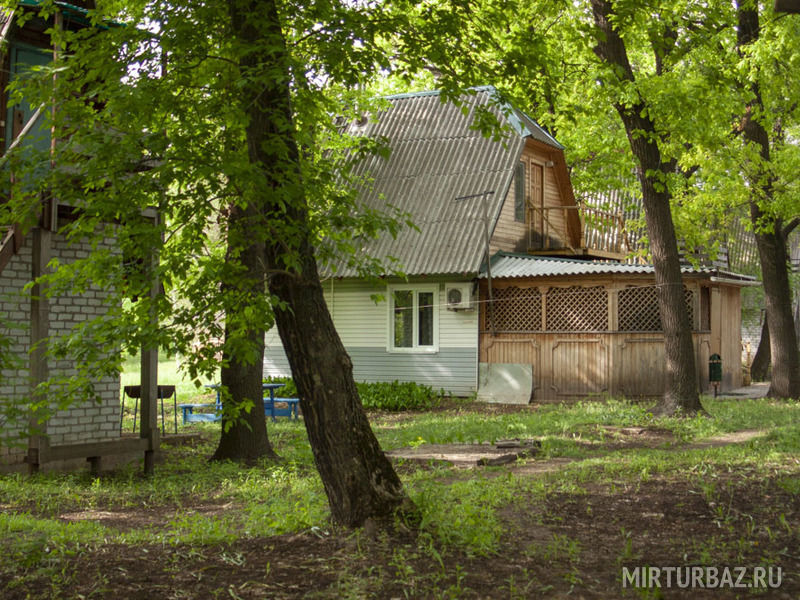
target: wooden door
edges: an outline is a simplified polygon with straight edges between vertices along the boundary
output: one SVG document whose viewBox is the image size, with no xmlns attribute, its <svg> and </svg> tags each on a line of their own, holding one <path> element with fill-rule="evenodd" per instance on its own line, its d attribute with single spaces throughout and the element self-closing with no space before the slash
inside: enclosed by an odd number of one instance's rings
<svg viewBox="0 0 800 600">
<path fill-rule="evenodd" d="M 530 232 L 530 247 L 533 249 L 543 249 L 547 248 L 547 221 L 544 209 L 544 171 L 542 165 L 531 162 L 528 169 L 530 174 L 529 183 L 529 194 L 530 202 L 529 206 L 530 216 L 529 220 Z"/>
</svg>

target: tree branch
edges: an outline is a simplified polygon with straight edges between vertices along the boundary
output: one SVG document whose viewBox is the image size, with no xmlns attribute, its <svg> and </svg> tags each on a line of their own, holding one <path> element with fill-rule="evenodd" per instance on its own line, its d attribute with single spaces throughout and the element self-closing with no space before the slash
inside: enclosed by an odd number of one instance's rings
<svg viewBox="0 0 800 600">
<path fill-rule="evenodd" d="M 792 231 L 800 225 L 800 217 L 795 217 L 788 223 L 784 226 L 781 233 L 785 240 L 792 232 Z"/>
</svg>

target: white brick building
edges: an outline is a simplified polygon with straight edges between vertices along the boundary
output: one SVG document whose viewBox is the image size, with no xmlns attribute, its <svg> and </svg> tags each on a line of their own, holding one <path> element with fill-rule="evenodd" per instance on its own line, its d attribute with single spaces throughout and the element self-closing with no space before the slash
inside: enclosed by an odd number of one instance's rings
<svg viewBox="0 0 800 600">
<path fill-rule="evenodd" d="M 31 343 L 31 291 L 24 288 L 32 279 L 32 267 L 33 255 L 29 238 L 0 273 L 0 303 L 8 328 L 2 332 L 13 339 L 12 353 L 17 361 L 16 368 L 5 369 L 0 374 L 0 402 L 7 404 L 29 397 L 32 387 L 29 350 Z M 100 403 L 90 400 L 59 411 L 44 425 L 44 432 L 51 446 L 111 441 L 119 438 L 120 385 L 119 377 L 107 377 L 93 383 Z M 109 293 L 99 288 L 91 287 L 80 295 L 62 295 L 49 300 L 49 334 L 54 338 L 67 333 L 80 324 L 105 313 Z M 53 232 L 51 256 L 63 264 L 87 257 L 92 250 L 88 243 L 68 243 L 63 235 Z M 11 447 L 4 445 L 0 450 L 0 461 L 6 464 L 21 463 L 27 451 L 27 447 Z M 74 360 L 49 360 L 50 375 L 69 375 L 76 372 Z M 8 433 L 18 429 L 15 423 L 2 423 L 4 433 L 2 437 L 7 439 Z M 105 240 L 106 248 L 113 248 L 112 240 Z M 52 399 L 54 408 L 58 399 Z"/>
</svg>

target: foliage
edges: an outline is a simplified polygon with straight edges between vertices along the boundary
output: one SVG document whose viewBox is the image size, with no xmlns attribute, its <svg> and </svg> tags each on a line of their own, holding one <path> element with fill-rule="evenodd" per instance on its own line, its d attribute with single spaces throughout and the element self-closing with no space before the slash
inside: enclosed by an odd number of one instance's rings
<svg viewBox="0 0 800 600">
<path fill-rule="evenodd" d="M 647 105 L 646 116 L 656 123 L 657 148 L 674 173 L 657 184 L 668 187 L 673 197 L 673 214 L 678 232 L 689 248 L 701 248 L 712 255 L 734 230 L 733 221 L 748 221 L 747 203 L 760 182 L 771 178 L 774 198 L 756 197 L 767 219 L 778 217 L 789 219 L 800 213 L 795 176 L 800 150 L 795 142 L 798 119 L 796 49 L 800 33 L 798 20 L 775 14 L 769 4 L 760 6 L 762 35 L 743 52 L 737 51 L 737 5 L 716 1 L 700 3 L 664 2 L 647 8 L 622 0 L 611 2 L 613 26 L 621 32 L 636 79 L 628 81 L 597 57 L 593 49 L 603 36 L 593 25 L 591 2 L 473 2 L 468 6 L 446 0 L 432 4 L 401 4 L 408 17 L 407 34 L 397 41 L 397 64 L 411 72 L 436 72 L 439 85 L 452 95 L 469 86 L 493 83 L 511 103 L 532 115 L 564 145 L 577 197 L 617 190 L 642 194 L 634 178 L 636 166 L 626 134 L 612 104 L 631 106 L 643 100 Z M 765 165 L 757 150 L 742 143 L 741 126 L 751 94 L 750 82 L 757 82 L 766 109 L 755 116 L 772 136 L 770 164 Z M 438 43 L 444 31 L 449 44 Z M 416 85 L 406 74 L 398 77 Z"/>
<path fill-rule="evenodd" d="M 404 481 L 423 518 L 423 529 L 412 541 L 370 536 L 366 531 L 343 538 L 334 555 L 321 557 L 327 567 L 343 553 L 354 570 L 366 554 L 375 555 L 390 547 L 382 567 L 420 596 L 433 587 L 432 577 L 447 578 L 454 563 L 468 567 L 471 556 L 487 562 L 512 539 L 526 540 L 528 561 L 572 573 L 576 564 L 585 578 L 586 537 L 568 528 L 578 516 L 576 508 L 593 502 L 634 506 L 635 526 L 623 533 L 618 552 L 622 561 L 640 553 L 648 528 L 636 503 L 648 501 L 642 490 L 649 482 L 678 483 L 692 490 L 678 501 L 689 502 L 692 519 L 702 510 L 721 532 L 733 527 L 733 539 L 742 539 L 751 549 L 784 531 L 788 548 L 796 535 L 796 515 L 765 517 L 756 500 L 769 479 L 776 483 L 764 493 L 789 507 L 799 492 L 796 456 L 800 449 L 800 406 L 794 401 L 704 399 L 712 419 L 654 419 L 641 404 L 617 401 L 525 408 L 509 414 L 487 414 L 485 405 L 462 405 L 442 412 L 395 415 L 373 412 L 373 428 L 384 447 L 404 446 L 442 431 L 436 442 L 457 441 L 457 432 L 465 432 L 477 442 L 506 437 L 536 437 L 554 440 L 550 456 L 579 458 L 548 472 L 501 467 L 475 471 L 441 465 L 403 465 Z M 87 472 L 0 476 L 0 539 L 4 556 L 0 576 L 11 594 L 41 576 L 68 595 L 71 559 L 90 551 L 141 557 L 148 548 L 166 550 L 183 574 L 197 564 L 210 577 L 209 557 L 222 552 L 230 562 L 226 572 L 235 573 L 236 549 L 251 545 L 269 549 L 272 535 L 299 539 L 282 534 L 340 535 L 330 527 L 324 493 L 303 428 L 283 419 L 271 427 L 272 439 L 285 461 L 245 467 L 228 462 L 207 462 L 219 424 L 195 424 L 189 429 L 203 434 L 196 446 L 164 446 L 165 460 L 152 478 L 141 478 L 135 464 L 94 479 Z M 674 432 L 680 443 L 732 431 L 763 429 L 763 434 L 746 443 L 717 447 L 618 448 L 608 431 L 615 426 Z M 718 540 L 685 533 L 687 540 L 718 558 L 732 551 Z M 749 507 L 749 516 L 728 509 L 733 494 L 750 494 L 738 509 Z M 578 445 L 599 447 L 579 455 L 572 452 Z M 530 526 L 523 535 L 518 523 L 522 512 Z M 125 525 L 124 516 L 137 515 L 136 526 Z M 700 548 L 685 548 L 691 562 Z M 659 551 L 663 552 L 664 536 L 658 535 Z M 358 580 L 358 570 L 343 575 Z M 78 513 L 85 518 L 66 522 Z M 776 489 L 788 495 L 774 498 Z M 527 463 L 536 468 L 539 457 Z M 104 522 L 111 515 L 120 520 Z"/>
<path fill-rule="evenodd" d="M 391 412 L 400 411 L 418 411 L 429 410 L 438 406 L 442 399 L 443 393 L 437 393 L 429 386 L 412 382 L 365 382 L 357 383 L 359 394 L 363 407 L 368 410 L 379 410 Z M 291 377 L 270 377 L 264 379 L 265 383 L 281 383 L 285 385 L 277 391 L 278 395 L 286 397 L 297 397 L 297 389 Z"/>
<path fill-rule="evenodd" d="M 579 456 L 584 459 L 564 466 L 560 471 L 532 477 L 510 472 L 498 477 L 441 466 L 429 469 L 404 469 L 409 493 L 420 508 L 425 525 L 420 541 L 439 553 L 458 552 L 479 556 L 492 555 L 508 531 L 502 517 L 522 496 L 543 500 L 552 494 L 581 494 L 586 485 L 635 485 L 647 479 L 664 476 L 711 482 L 715 473 L 746 472 L 757 479 L 758 474 L 774 474 L 784 456 L 790 465 L 800 448 L 800 408 L 797 403 L 762 400 L 706 400 L 706 407 L 714 419 L 653 419 L 642 406 L 626 402 L 589 402 L 500 415 L 488 415 L 478 407 L 460 407 L 445 414 L 408 414 L 383 425 L 383 415 L 375 414 L 373 427 L 385 448 L 409 444 L 421 438 L 434 443 L 458 441 L 458 430 L 481 442 L 503 437 L 543 437 L 561 441 L 559 456 L 577 456 L 569 450 L 577 444 L 608 442 L 605 426 L 640 427 L 674 431 L 681 441 L 697 440 L 724 432 L 760 428 L 767 434 L 748 442 L 719 448 L 706 447 L 605 450 Z M 206 432 L 198 446 L 165 446 L 166 460 L 150 479 L 139 478 L 135 464 L 95 479 L 85 473 L 45 473 L 32 477 L 6 474 L 0 477 L 0 501 L 7 509 L 0 521 L 6 565 L 54 570 L 62 559 L 84 546 L 110 543 L 126 545 L 155 543 L 198 550 L 241 539 L 328 528 L 325 497 L 302 426 L 284 419 L 271 426 L 275 447 L 284 457 L 283 464 L 265 463 L 246 468 L 229 462 L 207 463 L 215 425 L 194 425 L 192 430 Z M 58 516 L 77 511 L 92 510 L 123 513 L 139 508 L 171 516 L 157 527 L 122 530 L 87 522 L 65 523 Z M 780 485 L 796 494 L 796 476 L 788 471 L 780 477 Z M 195 507 L 224 506 L 225 510 L 208 514 Z M 548 544 L 537 551 L 548 552 Z"/>
<path fill-rule="evenodd" d="M 0 446 L 17 446 L 25 444 L 25 423 L 29 416 L 26 404 L 27 396 L 24 394 L 20 396 L 13 394 L 13 388 L 3 392 L 4 399 L 0 404 Z M 16 340 L 28 333 L 25 324 L 13 321 L 5 315 L 0 315 L 0 389 L 16 373 L 23 368 L 25 364 L 21 356 L 15 350 Z M 0 297 L 0 302 L 7 299 Z M 8 298 L 9 303 L 14 299 Z"/>
<path fill-rule="evenodd" d="M 276 389 L 276 394 L 283 397 L 298 397 L 297 389 L 292 378 L 290 377 L 268 377 L 263 379 L 264 383 L 281 383 L 285 385 L 277 390 Z"/>
<path fill-rule="evenodd" d="M 436 392 L 429 386 L 412 382 L 402 382 L 394 381 L 390 383 L 383 382 L 363 383 L 358 384 L 359 395 L 364 407 L 369 410 L 399 411 L 414 410 L 420 411 L 435 408 L 441 402 L 442 394 Z"/>
<path fill-rule="evenodd" d="M 432 409 L 439 405 L 443 396 L 441 392 L 437 394 L 431 387 L 413 382 L 362 382 L 357 384 L 359 394 L 363 407 L 368 410 L 397 411 L 419 411 Z M 281 383 L 285 385 L 277 391 L 278 395 L 286 397 L 297 397 L 297 389 L 291 377 L 270 377 L 264 379 L 265 383 Z"/>
<path fill-rule="evenodd" d="M 253 327 L 270 328 L 274 298 L 265 293 L 250 294 L 239 284 L 248 276 L 234 260 L 226 260 L 226 218 L 231 208 L 246 206 L 257 176 L 249 160 L 245 138 L 246 118 L 236 101 L 246 81 L 275 75 L 269 68 L 247 73 L 236 65 L 241 48 L 232 41 L 227 8 L 223 2 L 184 6 L 134 0 L 101 4 L 89 17 L 99 27 L 51 32 L 54 43 L 63 50 L 58 61 L 12 83 L 12 98 L 34 105 L 56 101 L 58 111 L 45 113 L 46 126 L 54 127 L 58 140 L 52 157 L 21 148 L 7 157 L 18 178 L 11 201 L 3 206 L 3 222 L 20 222 L 28 229 L 35 221 L 42 192 L 57 197 L 59 202 L 81 208 L 59 231 L 70 241 L 89 240 L 96 249 L 89 257 L 68 263 L 51 262 L 52 273 L 43 278 L 50 296 L 100 289 L 107 291 L 109 312 L 59 337 L 52 337 L 48 350 L 53 357 L 76 360 L 78 373 L 43 384 L 64 405 L 93 396 L 92 382 L 120 370 L 120 351 L 155 345 L 188 358 L 182 366 L 195 383 L 215 376 L 223 349 L 245 363 L 256 363 L 258 349 L 246 333 Z M 381 45 L 371 43 L 379 28 L 391 25 L 374 17 L 379 8 L 334 2 L 281 4 L 284 32 L 290 41 L 295 135 L 304 149 L 301 166 L 314 241 L 321 263 L 347 262 L 366 275 L 394 270 L 360 254 L 361 241 L 388 230 L 390 236 L 405 224 L 402 216 L 365 211 L 355 204 L 357 191 L 370 181 L 349 177 L 346 165 L 384 151 L 381 141 L 343 137 L 335 117 L 349 118 L 369 108 L 369 100 L 359 89 L 360 83 L 386 61 Z M 250 239 L 280 239 L 287 242 L 283 268 L 295 268 L 297 228 L 278 213 L 262 224 L 249 224 Z M 150 299 L 152 277 L 161 281 L 163 292 Z M 52 15 L 52 3 L 41 3 L 42 15 Z M 107 18 L 125 25 L 107 28 Z M 228 316 L 228 337 L 223 332 L 224 315 Z M 102 240 L 113 240 L 111 249 Z"/>
</svg>

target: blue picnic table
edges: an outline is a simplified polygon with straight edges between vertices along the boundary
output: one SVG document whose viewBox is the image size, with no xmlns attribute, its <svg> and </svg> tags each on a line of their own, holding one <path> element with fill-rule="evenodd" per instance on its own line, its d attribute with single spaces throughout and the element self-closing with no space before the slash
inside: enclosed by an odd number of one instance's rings
<svg viewBox="0 0 800 600">
<path fill-rule="evenodd" d="M 275 397 L 275 390 L 285 386 L 285 383 L 262 383 L 264 393 L 269 391 L 269 397 L 263 397 L 265 415 L 269 415 L 274 423 L 277 416 L 286 416 L 297 420 L 299 413 L 299 398 L 291 398 Z M 214 422 L 221 419 L 222 409 L 220 384 L 206 384 L 205 387 L 216 391 L 216 399 L 213 413 L 195 413 L 194 408 L 203 408 L 213 406 L 207 403 L 193 404 L 178 404 L 182 411 L 183 423 L 198 422 Z M 277 408 L 275 403 L 286 403 L 286 408 Z"/>
</svg>

